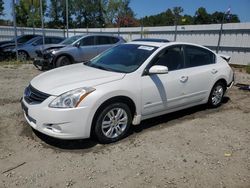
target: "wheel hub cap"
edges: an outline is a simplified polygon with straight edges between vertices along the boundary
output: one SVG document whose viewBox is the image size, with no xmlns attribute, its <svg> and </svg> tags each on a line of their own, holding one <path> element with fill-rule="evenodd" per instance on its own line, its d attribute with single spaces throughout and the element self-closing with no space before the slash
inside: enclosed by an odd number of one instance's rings
<svg viewBox="0 0 250 188">
<path fill-rule="evenodd" d="M 103 134 L 109 138 L 115 138 L 122 134 L 126 128 L 127 126 L 128 121 L 128 117 L 126 111 L 121 108 L 113 108 L 115 109 L 111 109 L 104 117 L 102 121 L 102 130 Z"/>
<path fill-rule="evenodd" d="M 216 105 L 220 103 L 222 99 L 224 91 L 222 86 L 218 85 L 214 90 L 212 96 L 212 101 L 213 105 Z"/>
</svg>

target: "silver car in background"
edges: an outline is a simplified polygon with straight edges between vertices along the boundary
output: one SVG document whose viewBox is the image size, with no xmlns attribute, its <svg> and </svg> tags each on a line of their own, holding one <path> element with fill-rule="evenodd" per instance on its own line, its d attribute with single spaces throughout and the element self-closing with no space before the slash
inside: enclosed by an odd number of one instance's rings
<svg viewBox="0 0 250 188">
<path fill-rule="evenodd" d="M 18 46 L 18 47 L 13 49 L 12 52 L 13 56 L 18 50 L 18 56 L 20 60 L 23 60 L 34 59 L 37 55 L 35 51 L 36 51 L 36 49 L 43 45 L 43 38 L 42 36 L 38 36 L 34 38 L 33 38 L 25 43 Z M 54 36 L 45 36 L 45 44 L 57 44 L 63 41 L 66 38 Z"/>
<path fill-rule="evenodd" d="M 58 46 L 50 47 L 42 49 L 44 50 L 37 51 L 38 57 L 34 62 L 35 67 L 46 67 L 53 68 L 68 65 L 73 63 L 84 62 L 88 61 L 99 54 L 108 49 L 116 45 L 127 42 L 121 37 L 117 36 L 106 35 L 94 34 L 88 34 L 80 36 L 74 36 L 65 40 L 66 41 L 74 41 L 70 44 L 63 45 L 59 44 Z"/>
</svg>

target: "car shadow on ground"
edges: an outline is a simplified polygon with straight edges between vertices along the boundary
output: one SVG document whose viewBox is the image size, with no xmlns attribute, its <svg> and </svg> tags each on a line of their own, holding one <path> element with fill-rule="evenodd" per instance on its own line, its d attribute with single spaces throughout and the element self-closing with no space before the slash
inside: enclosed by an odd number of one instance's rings
<svg viewBox="0 0 250 188">
<path fill-rule="evenodd" d="M 99 143 L 93 139 L 86 139 L 68 140 L 64 140 L 51 137 L 41 133 L 33 129 L 33 131 L 37 137 L 47 144 L 47 145 L 58 148 L 58 149 L 73 150 L 88 149 L 93 147 Z"/>
<path fill-rule="evenodd" d="M 216 111 L 220 111 L 224 104 L 228 103 L 229 100 L 230 102 L 230 98 L 226 96 L 223 99 L 222 104 L 223 105 L 217 108 L 210 108 L 207 104 L 196 106 L 182 110 L 178 111 L 152 118 L 142 121 L 140 125 L 136 126 L 133 126 L 131 131 L 129 135 L 136 133 L 138 133 L 144 130 L 151 128 L 162 128 L 162 126 L 156 126 L 165 123 L 169 123 L 165 126 L 171 126 L 176 124 L 171 124 L 172 121 L 179 121 L 177 122 L 184 121 L 190 119 L 194 119 L 197 117 L 201 118 L 199 117 L 205 116 L 208 114 L 218 112 Z"/>
<path fill-rule="evenodd" d="M 206 105 L 201 105 L 193 107 L 190 108 L 160 116 L 143 121 L 142 121 L 140 125 L 135 126 L 131 126 L 131 130 L 127 136 L 128 137 L 132 135 L 153 127 L 158 128 L 157 125 L 165 123 L 169 123 L 168 126 L 172 126 L 171 121 L 177 120 L 178 121 L 183 121 L 188 119 L 192 119 L 196 118 L 195 114 L 196 115 L 200 117 L 203 115 L 206 115 L 210 113 L 214 113 L 218 111 L 221 107 L 214 109 L 210 108 Z M 38 138 L 39 138 L 48 145 L 59 149 L 70 150 L 81 150 L 88 149 L 92 148 L 98 144 L 96 140 L 92 138 L 88 139 L 70 140 L 63 140 L 54 138 L 43 134 L 35 130 L 33 130 L 33 131 Z M 230 98 L 228 97 L 224 97 L 222 102 L 222 106 L 230 100 Z M 161 127 L 159 126 L 159 128 L 163 128 Z"/>
</svg>

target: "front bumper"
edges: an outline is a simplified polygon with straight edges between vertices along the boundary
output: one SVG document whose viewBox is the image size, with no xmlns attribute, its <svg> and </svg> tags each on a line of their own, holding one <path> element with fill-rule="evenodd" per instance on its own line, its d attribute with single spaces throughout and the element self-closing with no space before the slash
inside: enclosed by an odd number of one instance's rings
<svg viewBox="0 0 250 188">
<path fill-rule="evenodd" d="M 23 110 L 25 118 L 31 127 L 40 132 L 46 135 L 57 138 L 64 139 L 78 139 L 89 138 L 91 129 L 91 123 L 88 123 L 88 117 L 90 117 L 90 108 L 86 107 L 72 108 L 66 109 L 52 108 L 48 107 L 49 103 L 56 97 L 51 96 L 40 104 L 28 104 L 22 97 L 21 104 Z"/>
<path fill-rule="evenodd" d="M 43 70 L 47 68 L 52 68 L 53 67 L 51 62 L 49 60 L 41 59 L 36 59 L 38 58 L 34 59 L 33 64 L 35 67 L 41 70 Z"/>
</svg>

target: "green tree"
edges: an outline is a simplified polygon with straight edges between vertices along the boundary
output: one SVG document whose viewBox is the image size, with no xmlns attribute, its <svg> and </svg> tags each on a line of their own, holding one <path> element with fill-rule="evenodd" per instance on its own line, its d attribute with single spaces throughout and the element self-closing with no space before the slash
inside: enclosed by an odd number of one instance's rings
<svg viewBox="0 0 250 188">
<path fill-rule="evenodd" d="M 223 15 L 224 17 L 224 23 L 236 23 L 240 22 L 240 21 L 237 15 L 235 14 L 228 14 L 221 12 L 216 11 L 216 13 L 215 11 L 212 15 L 211 13 L 211 19 L 212 23 L 221 23 L 223 19 Z"/>
<path fill-rule="evenodd" d="M 40 4 L 39 0 L 20 0 L 19 5 L 16 6 L 16 14 L 17 24 L 20 26 L 28 27 L 32 27 L 34 21 L 34 26 L 38 27 L 41 25 L 40 8 Z M 46 10 L 46 0 L 43 0 L 43 14 Z"/>
<path fill-rule="evenodd" d="M 143 18 L 140 20 L 142 24 L 142 25 L 147 26 L 159 26 L 174 25 L 175 16 L 174 15 L 171 9 L 167 9 L 166 11 L 156 15 L 150 16 L 149 17 L 147 16 Z"/>
<path fill-rule="evenodd" d="M 76 21 L 76 26 L 79 27 L 103 27 L 104 23 L 105 25 L 104 14 L 103 16 L 104 12 L 105 1 L 99 0 L 74 0 L 74 8 L 75 14 L 74 14 Z"/>
<path fill-rule="evenodd" d="M 212 23 L 211 19 L 211 15 L 207 13 L 206 9 L 204 7 L 200 7 L 200 9 L 199 7 L 195 14 L 194 21 L 195 24 L 210 24 Z"/>
<path fill-rule="evenodd" d="M 4 4 L 3 0 L 0 0 L 0 17 L 3 16 L 4 16 Z"/>
<path fill-rule="evenodd" d="M 49 18 L 49 22 L 47 23 L 48 27 L 53 28 L 65 28 L 66 26 L 66 0 L 50 0 L 48 11 L 45 15 Z M 74 12 L 73 6 L 73 2 L 72 0 L 68 0 L 68 15 L 69 27 L 72 27 L 73 25 L 73 20 L 72 16 Z"/>
<path fill-rule="evenodd" d="M 185 15 L 181 17 L 181 21 L 180 25 L 190 25 L 194 24 L 194 21 L 192 16 L 188 15 L 185 14 Z"/>
<path fill-rule="evenodd" d="M 106 3 L 105 12 L 105 19 L 107 26 L 118 26 L 125 27 L 134 26 L 138 26 L 139 24 L 137 20 L 135 19 L 135 15 L 133 11 L 130 6 L 130 0 L 110 0 Z"/>
</svg>

